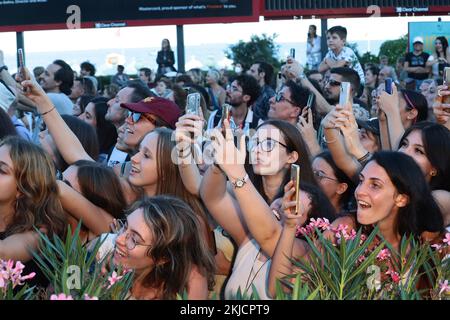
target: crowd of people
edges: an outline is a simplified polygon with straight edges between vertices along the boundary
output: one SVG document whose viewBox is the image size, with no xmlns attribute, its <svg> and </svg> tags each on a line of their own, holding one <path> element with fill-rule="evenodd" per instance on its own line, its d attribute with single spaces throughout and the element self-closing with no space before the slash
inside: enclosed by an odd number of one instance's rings
<svg viewBox="0 0 450 320">
<path fill-rule="evenodd" d="M 308 258 L 312 248 L 296 230 L 315 220 L 326 219 L 333 225 L 356 230 L 378 227 L 380 236 L 392 250 L 400 250 L 402 237 L 406 235 L 431 244 L 442 243 L 450 224 L 450 111 L 448 83 L 442 83 L 443 71 L 449 62 L 447 38 L 436 38 L 436 51 L 431 55 L 423 52 L 423 39 L 415 38 L 413 51 L 398 59 L 396 66 L 390 66 L 386 56 L 380 56 L 380 64 L 361 65 L 353 51 L 346 45 L 347 29 L 338 25 L 327 31 L 328 54 L 321 61 L 317 57 L 315 29 L 311 28 L 309 45 L 314 57 L 309 63 L 313 68 L 307 71 L 291 56 L 277 74 L 273 66 L 264 61 L 256 61 L 238 74 L 211 69 L 206 74 L 198 69 L 173 75 L 173 53 L 166 39 L 158 56 L 159 68 L 155 82 L 150 68 L 139 69 L 139 79 L 130 81 L 121 65 L 110 85 L 100 89 L 94 64 L 82 62 L 78 77 L 65 61 L 57 59 L 44 68 L 20 69 L 16 75 L 10 75 L 0 54 L 0 260 L 21 260 L 27 269 L 39 275 L 35 280 L 39 286 L 49 286 L 34 262 L 31 251 L 39 251 L 39 238 L 36 228 L 47 235 L 64 235 L 68 226 L 75 228 L 81 222 L 80 236 L 87 245 L 105 234 L 112 242 L 110 254 L 114 263 L 134 271 L 130 299 L 174 299 L 185 290 L 189 299 L 206 299 L 214 294 L 223 299 L 233 299 L 238 293 L 257 294 L 260 299 L 274 299 L 277 281 L 294 271 L 290 257 Z M 300 167 L 298 194 L 290 171 L 295 164 Z M 350 83 L 349 98 L 342 103 L 342 83 Z M 192 96 L 199 97 L 196 112 L 187 107 Z M 390 88 L 385 87 L 387 77 L 393 81 Z"/>
</svg>

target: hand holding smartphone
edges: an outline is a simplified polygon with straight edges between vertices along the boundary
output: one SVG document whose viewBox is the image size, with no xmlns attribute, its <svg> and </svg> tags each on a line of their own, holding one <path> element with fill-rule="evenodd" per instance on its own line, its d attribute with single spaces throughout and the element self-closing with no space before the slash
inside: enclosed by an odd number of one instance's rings
<svg viewBox="0 0 450 320">
<path fill-rule="evenodd" d="M 295 213 L 293 214 L 298 214 L 299 210 L 299 196 L 300 172 L 300 166 L 295 164 L 291 164 L 291 180 L 293 181 L 295 189 L 295 194 L 294 196 L 296 204 L 295 209 Z"/>
<path fill-rule="evenodd" d="M 19 63 L 18 74 L 21 82 L 28 79 L 27 78 L 25 69 L 24 56 L 23 49 L 19 48 L 18 51 L 18 57 Z M 24 88 L 22 89 L 24 93 L 28 93 L 29 89 L 30 88 Z"/>
</svg>

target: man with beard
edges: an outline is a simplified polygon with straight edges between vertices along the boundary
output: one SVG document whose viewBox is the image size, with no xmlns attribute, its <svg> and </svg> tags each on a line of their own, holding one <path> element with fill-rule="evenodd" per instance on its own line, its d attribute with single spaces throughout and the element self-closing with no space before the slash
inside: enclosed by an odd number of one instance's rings
<svg viewBox="0 0 450 320">
<path fill-rule="evenodd" d="M 260 95 L 260 86 L 254 77 L 247 75 L 240 75 L 235 79 L 227 89 L 226 103 L 231 104 L 231 117 L 230 122 L 231 128 L 238 129 L 256 129 L 259 119 L 254 114 L 251 107 Z M 209 130 L 222 125 L 221 119 L 222 115 L 222 108 L 215 111 L 210 115 L 207 128 Z"/>
</svg>

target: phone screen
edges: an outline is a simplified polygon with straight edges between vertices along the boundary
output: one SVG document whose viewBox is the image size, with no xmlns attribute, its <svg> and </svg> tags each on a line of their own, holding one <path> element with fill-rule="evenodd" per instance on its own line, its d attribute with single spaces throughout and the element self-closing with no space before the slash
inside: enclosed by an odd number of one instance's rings
<svg viewBox="0 0 450 320">
<path fill-rule="evenodd" d="M 351 84 L 348 82 L 342 82 L 341 85 L 340 89 L 339 104 L 343 107 L 349 103 L 351 104 L 352 103 L 351 90 Z"/>
<path fill-rule="evenodd" d="M 224 104 L 222 107 L 222 119 L 221 117 L 222 122 L 222 126 L 223 128 L 224 121 L 225 119 L 230 120 L 231 114 L 231 105 L 227 104 Z"/>
<path fill-rule="evenodd" d="M 292 164 L 291 167 L 291 180 L 293 181 L 295 189 L 295 193 L 294 197 L 296 204 L 295 210 L 295 214 L 298 214 L 299 208 L 299 194 L 300 174 L 300 166 L 295 164 Z"/>
<path fill-rule="evenodd" d="M 186 113 L 187 114 L 191 114 L 195 115 L 200 116 L 200 99 L 201 101 L 200 93 L 192 93 L 187 96 Z"/>
<path fill-rule="evenodd" d="M 385 81 L 385 89 L 386 93 L 391 94 L 392 94 L 392 78 L 386 78 Z"/>
</svg>

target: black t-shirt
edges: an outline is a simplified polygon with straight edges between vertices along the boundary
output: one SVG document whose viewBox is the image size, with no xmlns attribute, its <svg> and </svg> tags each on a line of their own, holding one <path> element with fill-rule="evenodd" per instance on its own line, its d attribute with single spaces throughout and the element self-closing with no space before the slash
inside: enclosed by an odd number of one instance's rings
<svg viewBox="0 0 450 320">
<path fill-rule="evenodd" d="M 422 52 L 420 55 L 416 55 L 412 52 L 406 54 L 405 58 L 405 62 L 409 62 L 409 67 L 421 67 L 425 68 L 426 64 L 427 61 L 430 55 L 426 52 Z M 408 77 L 414 79 L 419 80 L 423 80 L 428 78 L 428 73 L 412 73 L 408 72 Z"/>
</svg>

